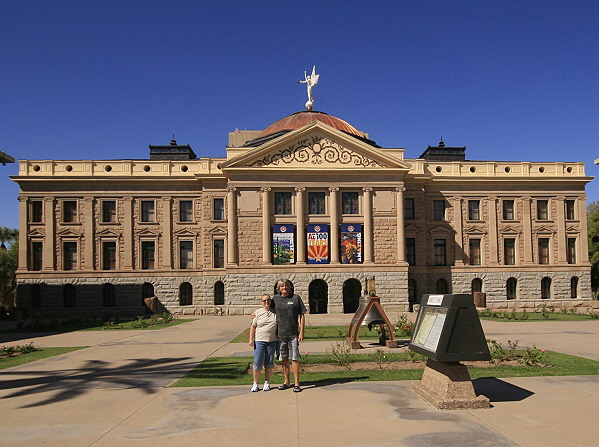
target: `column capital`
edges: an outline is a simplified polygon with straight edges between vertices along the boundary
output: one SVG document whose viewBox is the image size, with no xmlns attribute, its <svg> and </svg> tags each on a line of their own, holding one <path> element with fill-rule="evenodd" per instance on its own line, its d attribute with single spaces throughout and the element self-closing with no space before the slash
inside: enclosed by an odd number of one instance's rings
<svg viewBox="0 0 599 447">
<path fill-rule="evenodd" d="M 363 192 L 368 192 L 368 193 L 372 192 L 374 188 L 370 187 L 364 187 L 362 188 Z"/>
<path fill-rule="evenodd" d="M 162 197 L 163 202 L 164 201 L 168 201 L 172 200 L 172 197 L 168 196 L 164 196 L 166 197 Z"/>
<path fill-rule="evenodd" d="M 395 191 L 399 193 L 400 192 L 405 192 L 406 190 L 406 188 L 404 187 L 397 187 L 396 186 Z"/>
<path fill-rule="evenodd" d="M 82 199 L 86 202 L 92 202 L 96 199 L 93 197 L 91 197 L 87 196 Z"/>
<path fill-rule="evenodd" d="M 228 186 L 226 189 L 227 193 L 233 193 L 237 191 L 237 188 L 235 187 Z"/>
<path fill-rule="evenodd" d="M 133 197 L 129 196 L 124 196 L 126 197 L 122 197 L 122 200 L 130 202 L 133 201 Z"/>
<path fill-rule="evenodd" d="M 28 197 L 24 196 L 18 196 L 18 198 L 17 198 L 19 202 L 26 202 L 28 201 Z"/>
<path fill-rule="evenodd" d="M 307 189 L 304 187 L 296 187 L 294 188 L 296 192 L 303 192 Z"/>
<path fill-rule="evenodd" d="M 53 201 L 56 200 L 52 197 L 45 197 L 43 198 L 44 202 L 49 203 L 55 202 Z"/>
<path fill-rule="evenodd" d="M 337 192 L 339 191 L 339 187 L 330 187 L 328 188 L 330 192 Z"/>
<path fill-rule="evenodd" d="M 273 189 L 270 187 L 261 187 L 260 190 L 262 193 L 267 193 L 271 191 Z"/>
</svg>

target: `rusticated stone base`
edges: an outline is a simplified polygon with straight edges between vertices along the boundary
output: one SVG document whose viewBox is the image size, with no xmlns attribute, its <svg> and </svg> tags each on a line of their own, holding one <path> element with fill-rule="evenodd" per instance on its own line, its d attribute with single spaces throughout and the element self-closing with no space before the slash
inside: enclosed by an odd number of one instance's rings
<svg viewBox="0 0 599 447">
<path fill-rule="evenodd" d="M 428 359 L 422 378 L 420 382 L 414 382 L 412 390 L 426 401 L 438 409 L 446 410 L 461 409 L 471 409 L 490 408 L 490 404 L 489 399 L 484 396 L 476 396 L 467 367 L 460 363 L 443 363 Z"/>
</svg>

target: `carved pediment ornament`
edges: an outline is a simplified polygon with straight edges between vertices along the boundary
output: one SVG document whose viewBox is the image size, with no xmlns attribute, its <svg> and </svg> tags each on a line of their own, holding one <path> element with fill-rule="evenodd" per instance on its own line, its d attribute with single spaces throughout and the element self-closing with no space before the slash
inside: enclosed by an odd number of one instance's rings
<svg viewBox="0 0 599 447">
<path fill-rule="evenodd" d="M 208 230 L 210 231 L 207 231 L 211 234 L 227 234 L 227 229 L 225 226 L 219 225 L 221 226 L 216 226 Z"/>
<path fill-rule="evenodd" d="M 246 166 L 250 167 L 254 166 L 259 167 L 297 163 L 310 163 L 314 165 L 331 164 L 351 165 L 357 167 L 384 167 L 372 159 L 342 147 L 333 141 L 328 139 L 317 136 L 302 139 L 287 147 L 266 155 L 260 159 L 254 161 Z"/>
</svg>

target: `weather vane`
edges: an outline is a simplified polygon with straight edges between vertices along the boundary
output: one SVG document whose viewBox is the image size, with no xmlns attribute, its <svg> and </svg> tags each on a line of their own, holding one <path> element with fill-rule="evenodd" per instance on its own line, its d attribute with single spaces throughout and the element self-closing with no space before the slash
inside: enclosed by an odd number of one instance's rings
<svg viewBox="0 0 599 447">
<path fill-rule="evenodd" d="M 319 77 L 320 75 L 316 74 L 315 66 L 313 66 L 312 74 L 308 76 L 306 71 L 304 72 L 305 80 L 298 80 L 298 83 L 307 85 L 307 90 L 308 100 L 305 105 L 307 110 L 311 111 L 314 103 L 312 92 L 313 87 L 318 83 Z"/>
</svg>

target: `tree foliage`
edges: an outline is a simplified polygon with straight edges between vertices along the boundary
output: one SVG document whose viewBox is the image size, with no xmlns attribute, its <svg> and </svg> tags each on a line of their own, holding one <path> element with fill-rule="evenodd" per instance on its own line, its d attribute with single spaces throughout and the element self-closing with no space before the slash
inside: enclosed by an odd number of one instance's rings
<svg viewBox="0 0 599 447">
<path fill-rule="evenodd" d="M 587 208 L 588 231 L 589 245 L 589 258 L 592 265 L 591 276 L 591 282 L 594 295 L 596 296 L 599 289 L 599 202 L 590 203 Z"/>
<path fill-rule="evenodd" d="M 18 230 L 5 227 L 0 227 L 0 305 L 10 309 L 14 304 L 16 285 L 16 272 L 18 265 Z"/>
</svg>

